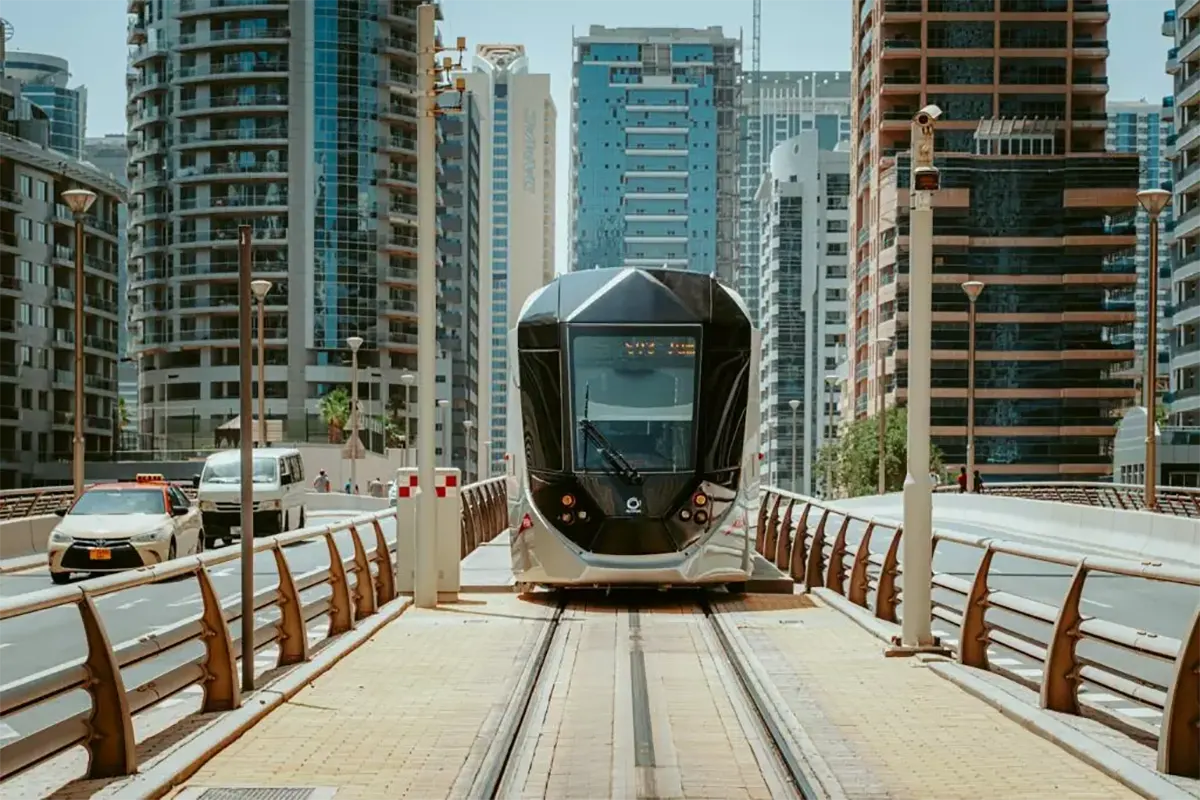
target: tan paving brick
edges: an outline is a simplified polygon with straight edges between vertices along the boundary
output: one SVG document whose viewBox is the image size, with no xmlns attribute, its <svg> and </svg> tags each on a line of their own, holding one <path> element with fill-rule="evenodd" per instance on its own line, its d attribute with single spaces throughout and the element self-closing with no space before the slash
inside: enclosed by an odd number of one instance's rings
<svg viewBox="0 0 1200 800">
<path fill-rule="evenodd" d="M 265 718 L 203 767 L 187 785 L 212 785 L 339 786 L 338 799 L 447 798 L 469 758 L 481 756 L 551 608 L 509 595 L 478 595 L 435 610 L 410 609 L 298 695 Z"/>
<path fill-rule="evenodd" d="M 883 658 L 881 643 L 842 614 L 819 604 L 803 609 L 777 598 L 750 597 L 725 607 L 736 615 L 738 628 L 821 755 L 835 773 L 846 795 L 854 800 L 1020 800 L 1132 798 L 1138 795 L 933 673 L 916 660 Z"/>
</svg>

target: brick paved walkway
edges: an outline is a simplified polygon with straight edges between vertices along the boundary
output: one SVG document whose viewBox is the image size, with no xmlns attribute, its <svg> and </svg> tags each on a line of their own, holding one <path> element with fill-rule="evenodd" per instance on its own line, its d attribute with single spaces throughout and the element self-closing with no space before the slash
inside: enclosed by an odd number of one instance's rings
<svg viewBox="0 0 1200 800">
<path fill-rule="evenodd" d="M 724 607 L 735 613 L 738 628 L 824 762 L 833 770 L 843 796 L 855 800 L 1089 800 L 1139 797 L 1127 788 L 933 673 L 916 659 L 882 657 L 883 644 L 844 615 L 807 596 L 787 597 L 752 596 Z"/>
</svg>

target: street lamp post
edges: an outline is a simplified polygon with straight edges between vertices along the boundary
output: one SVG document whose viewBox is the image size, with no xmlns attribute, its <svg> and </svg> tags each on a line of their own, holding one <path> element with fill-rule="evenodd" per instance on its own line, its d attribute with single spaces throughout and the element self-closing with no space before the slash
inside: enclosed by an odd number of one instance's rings
<svg viewBox="0 0 1200 800">
<path fill-rule="evenodd" d="M 351 491 L 357 491 L 357 453 L 359 432 L 358 381 L 358 352 L 364 341 L 361 337 L 351 336 L 346 341 L 351 350 L 352 358 L 351 422 L 350 458 L 351 462 L 350 469 Z"/>
<path fill-rule="evenodd" d="M 239 397 L 240 507 L 241 629 L 242 691 L 252 691 L 255 685 L 254 658 L 255 607 L 254 602 L 254 550 L 253 477 L 252 388 L 253 378 L 251 349 L 252 329 L 251 307 L 252 301 L 252 227 L 246 223 L 238 226 L 239 292 Z"/>
<path fill-rule="evenodd" d="M 493 465 L 490 453 L 493 442 L 489 440 L 482 443 L 483 450 L 480 456 L 481 472 L 482 474 L 483 457 L 483 453 L 487 453 L 486 470 L 486 475 L 481 474 L 481 478 L 491 479 L 493 472 Z"/>
<path fill-rule="evenodd" d="M 448 400 L 440 399 L 436 401 L 438 414 L 437 419 L 437 423 L 441 425 L 442 431 L 441 441 L 442 447 L 442 462 L 440 466 L 445 467 L 451 466 L 449 453 L 450 429 L 450 413 L 447 408 Z"/>
<path fill-rule="evenodd" d="M 1149 216 L 1149 249 L 1147 309 L 1147 341 L 1146 372 L 1144 380 L 1146 419 L 1144 508 L 1148 510 L 1157 510 L 1156 487 L 1158 467 L 1157 460 L 1157 428 L 1156 424 L 1157 378 L 1158 259 L 1159 216 L 1171 202 L 1171 193 L 1163 189 L 1149 189 L 1138 192 L 1137 197 L 1139 203 Z"/>
<path fill-rule="evenodd" d="M 976 325 L 977 301 L 985 285 L 982 281 L 972 280 L 963 283 L 962 288 L 969 301 L 968 320 L 968 375 L 966 439 L 967 473 L 966 489 L 968 493 L 975 493 L 974 477 L 975 470 L 975 398 L 976 376 Z"/>
<path fill-rule="evenodd" d="M 409 459 L 409 449 L 411 445 L 410 426 L 410 405 L 411 401 L 410 390 L 416 379 L 415 375 L 409 373 L 405 373 L 400 376 L 400 380 L 404 388 L 404 421 L 403 432 L 404 450 L 403 463 L 405 467 L 410 466 Z"/>
<path fill-rule="evenodd" d="M 834 374 L 825 375 L 825 382 L 828 392 L 826 423 L 823 440 L 827 438 L 831 440 L 836 438 L 835 389 L 840 381 L 839 376 Z M 829 458 L 826 465 L 826 487 L 827 499 L 831 499 L 833 495 L 833 461 Z"/>
<path fill-rule="evenodd" d="M 910 243 L 908 377 L 907 408 L 907 460 L 903 499 L 902 588 L 905 604 L 900 641 L 896 654 L 908 654 L 937 648 L 931 631 L 932 534 L 932 477 L 930 473 L 930 414 L 932 341 L 933 193 L 940 188 L 940 174 L 934 163 L 934 122 L 942 113 L 937 106 L 929 105 L 914 116 L 911 126 L 912 158 L 910 181 Z"/>
<path fill-rule="evenodd" d="M 788 404 L 791 411 L 791 460 L 790 467 L 791 489 L 794 494 L 798 491 L 797 474 L 797 413 L 800 402 L 796 399 L 791 399 Z"/>
<path fill-rule="evenodd" d="M 891 340 L 883 337 L 876 339 L 877 365 L 877 415 L 878 419 L 877 436 L 878 483 L 877 491 L 880 496 L 886 493 L 886 411 L 884 382 L 885 378 L 885 360 Z"/>
<path fill-rule="evenodd" d="M 74 335 L 74 428 L 72 468 L 74 498 L 78 499 L 83 490 L 85 453 L 84 420 L 86 409 L 84 389 L 84 303 L 86 284 L 84 268 L 84 218 L 96 199 L 96 193 L 86 189 L 77 188 L 64 191 L 61 196 L 74 217 L 75 225 Z"/>
<path fill-rule="evenodd" d="M 463 423 L 466 436 L 466 450 L 465 467 L 469 473 L 472 454 L 474 451 L 472 439 L 472 431 L 474 427 L 474 421 L 470 419 L 466 419 Z M 475 460 L 478 464 L 478 459 Z"/>
<path fill-rule="evenodd" d="M 258 395 L 259 439 L 261 447 L 266 447 L 268 438 L 265 399 L 265 298 L 272 287 L 272 281 L 260 280 L 251 281 L 251 289 L 257 302 L 257 325 L 258 329 L 257 344 L 258 374 Z"/>
</svg>

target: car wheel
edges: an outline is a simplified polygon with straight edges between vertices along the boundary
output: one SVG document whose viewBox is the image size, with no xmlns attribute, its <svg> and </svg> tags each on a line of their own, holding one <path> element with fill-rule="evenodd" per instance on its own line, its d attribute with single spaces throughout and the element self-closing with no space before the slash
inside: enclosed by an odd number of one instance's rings
<svg viewBox="0 0 1200 800">
<path fill-rule="evenodd" d="M 50 575 L 53 583 L 57 585 L 63 585 L 68 583 L 70 579 L 70 573 L 64 572 L 51 572 Z"/>
<path fill-rule="evenodd" d="M 176 541 L 174 537 L 172 537 L 169 546 L 167 557 L 167 561 L 171 561 L 175 559 L 177 555 L 177 548 Z"/>
</svg>

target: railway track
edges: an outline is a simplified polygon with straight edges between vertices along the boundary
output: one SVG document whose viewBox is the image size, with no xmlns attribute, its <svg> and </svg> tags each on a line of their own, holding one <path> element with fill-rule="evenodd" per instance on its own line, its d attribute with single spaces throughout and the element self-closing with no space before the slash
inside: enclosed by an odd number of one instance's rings
<svg viewBox="0 0 1200 800">
<path fill-rule="evenodd" d="M 633 595 L 599 600 L 579 592 L 555 596 L 554 610 L 533 650 L 468 794 L 470 798 L 601 796 L 651 798 L 705 796 L 788 797 L 811 800 L 822 797 L 754 672 L 739 652 L 732 621 L 705 593 Z M 746 775 L 746 763 L 755 765 L 757 775 Z M 745 785 L 737 785 L 739 770 Z"/>
</svg>

